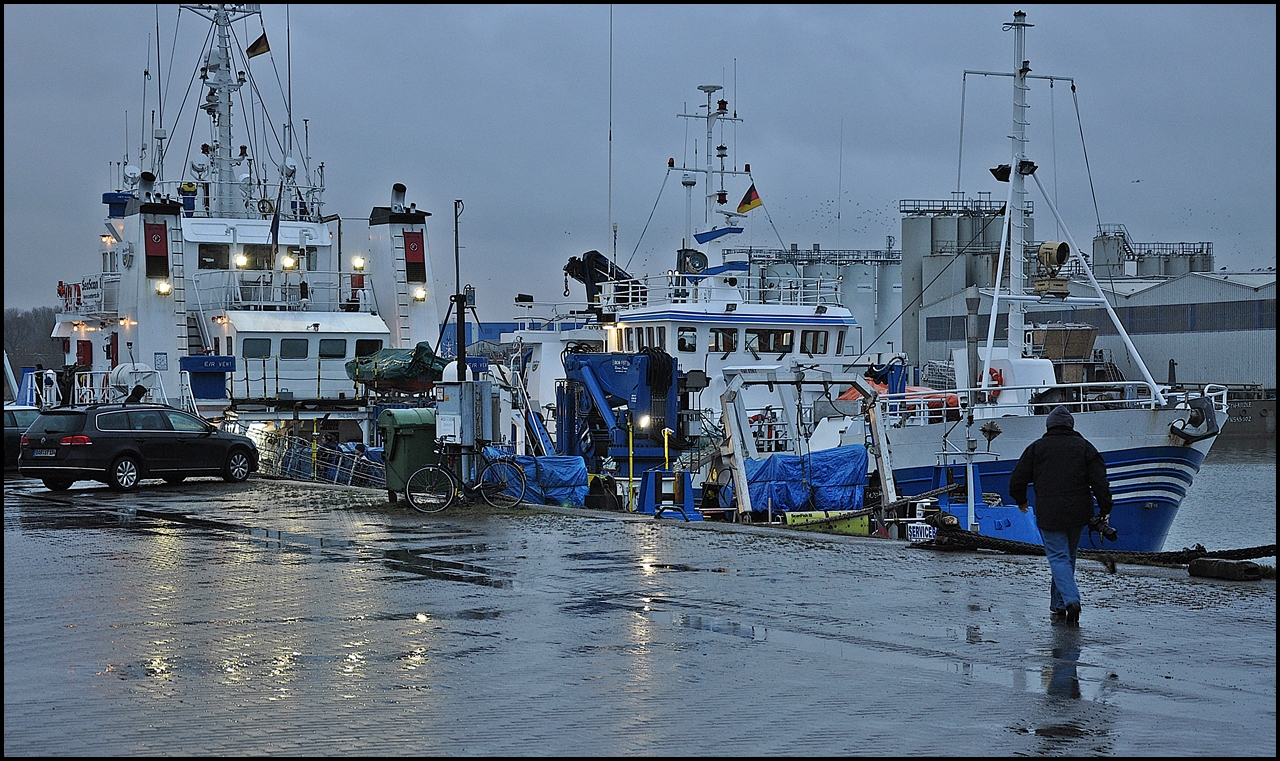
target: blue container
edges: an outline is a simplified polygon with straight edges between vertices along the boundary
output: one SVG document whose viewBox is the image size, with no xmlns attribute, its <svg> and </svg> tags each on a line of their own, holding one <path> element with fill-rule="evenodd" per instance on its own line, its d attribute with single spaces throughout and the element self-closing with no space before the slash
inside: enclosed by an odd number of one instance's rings
<svg viewBox="0 0 1280 761">
<path fill-rule="evenodd" d="M 234 372 L 236 368 L 235 356 L 226 355 L 199 355 L 193 356 L 181 357 L 179 361 L 180 369 L 191 373 L 200 372 L 204 373 L 215 372 Z"/>
</svg>

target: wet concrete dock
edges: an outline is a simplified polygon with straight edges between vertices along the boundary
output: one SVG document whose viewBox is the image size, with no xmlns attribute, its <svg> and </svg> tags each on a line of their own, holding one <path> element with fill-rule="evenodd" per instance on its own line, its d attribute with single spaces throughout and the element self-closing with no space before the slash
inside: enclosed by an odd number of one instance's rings
<svg viewBox="0 0 1280 761">
<path fill-rule="evenodd" d="M 4 751 L 6 755 L 441 754 L 463 755 L 1276 755 L 1276 583 L 1192 578 L 1184 570 L 1121 565 L 1116 575 L 1082 559 L 1079 575 L 1085 606 L 1079 629 L 1050 625 L 1044 558 L 936 553 L 885 540 L 797 534 L 784 529 L 670 521 L 590 511 L 458 509 L 427 517 L 387 503 L 383 492 L 251 479 L 247 484 L 146 482 L 138 494 L 118 495 L 85 481 L 66 494 L 49 494 L 38 482 L 7 477 L 4 504 L 5 598 Z"/>
</svg>

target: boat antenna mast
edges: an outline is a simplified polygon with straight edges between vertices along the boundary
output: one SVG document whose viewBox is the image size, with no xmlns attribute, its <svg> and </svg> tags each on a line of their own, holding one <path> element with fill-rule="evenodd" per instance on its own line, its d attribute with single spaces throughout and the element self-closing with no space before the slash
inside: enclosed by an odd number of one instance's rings
<svg viewBox="0 0 1280 761">
<path fill-rule="evenodd" d="M 709 223 L 715 206 L 727 204 L 727 192 L 724 188 L 724 176 L 744 175 L 748 172 L 729 169 L 725 166 L 728 150 L 726 144 L 714 145 L 714 130 L 717 121 L 738 122 L 743 121 L 738 117 L 729 115 L 728 102 L 723 98 L 715 99 L 715 94 L 724 88 L 720 85 L 698 85 L 699 90 L 706 93 L 706 114 L 677 114 L 681 118 L 706 120 L 706 136 L 705 167 L 684 167 L 682 182 L 687 192 L 686 215 L 686 247 L 692 244 L 691 192 L 696 180 L 693 173 L 702 173 L 708 189 L 704 194 L 704 225 Z M 713 177 L 719 175 L 719 190 L 711 190 Z M 736 212 L 720 210 L 722 214 L 737 216 Z M 719 167 L 714 166 L 718 157 Z"/>
<path fill-rule="evenodd" d="M 1025 30 L 1033 25 L 1027 23 L 1025 11 L 1015 11 L 1013 22 L 1005 24 L 1002 29 L 1014 31 L 1014 101 L 1011 146 L 1012 156 L 1010 177 L 1012 202 L 1009 208 L 1010 293 L 1016 295 L 1024 294 L 1026 227 L 1025 205 L 1026 199 L 1025 177 L 1037 168 L 1026 157 L 1026 116 L 1028 87 L 1026 79 L 1031 70 L 1025 55 Z M 1010 357 L 1021 356 L 1024 349 L 1024 315 L 1022 303 L 1015 299 L 1010 301 L 1007 344 Z"/>
<path fill-rule="evenodd" d="M 200 79 L 208 90 L 202 108 L 208 113 L 213 124 L 215 135 L 208 151 L 216 194 L 213 200 L 212 214 L 223 217 L 244 216 L 244 209 L 236 209 L 233 202 L 235 183 L 233 175 L 234 169 L 245 161 L 246 156 L 234 157 L 232 153 L 232 96 L 248 81 L 244 70 L 233 74 L 233 60 L 231 54 L 231 26 L 235 21 L 260 13 L 258 5 L 230 5 L 221 4 L 214 6 L 206 5 L 182 6 L 211 21 L 216 27 L 215 42 L 210 48 L 200 72 Z"/>
</svg>

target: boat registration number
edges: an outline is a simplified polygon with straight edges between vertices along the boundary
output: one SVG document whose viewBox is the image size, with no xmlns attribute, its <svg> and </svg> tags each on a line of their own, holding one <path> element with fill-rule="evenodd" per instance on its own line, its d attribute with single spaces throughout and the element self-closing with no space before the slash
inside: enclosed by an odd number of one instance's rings
<svg viewBox="0 0 1280 761">
<path fill-rule="evenodd" d="M 921 542 L 934 539 L 936 535 L 936 528 L 927 524 L 920 523 L 918 524 L 908 524 L 907 529 L 907 537 L 910 542 Z"/>
<path fill-rule="evenodd" d="M 57 449 L 36 449 L 32 451 L 34 457 L 56 457 L 57 453 Z"/>
</svg>

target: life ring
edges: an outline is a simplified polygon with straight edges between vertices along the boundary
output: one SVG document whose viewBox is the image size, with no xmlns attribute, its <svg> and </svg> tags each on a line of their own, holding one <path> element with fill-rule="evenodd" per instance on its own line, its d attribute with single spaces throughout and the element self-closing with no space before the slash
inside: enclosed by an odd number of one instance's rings
<svg viewBox="0 0 1280 761">
<path fill-rule="evenodd" d="M 1003 375 L 1002 370 L 995 368 L 989 368 L 989 373 L 992 384 L 995 388 L 989 392 L 989 397 L 992 402 L 996 401 L 1001 393 L 998 387 L 1003 385 Z"/>
<path fill-rule="evenodd" d="M 258 201 L 257 207 L 260 214 L 268 215 L 274 213 L 274 204 L 269 198 L 263 198 Z"/>
</svg>

